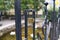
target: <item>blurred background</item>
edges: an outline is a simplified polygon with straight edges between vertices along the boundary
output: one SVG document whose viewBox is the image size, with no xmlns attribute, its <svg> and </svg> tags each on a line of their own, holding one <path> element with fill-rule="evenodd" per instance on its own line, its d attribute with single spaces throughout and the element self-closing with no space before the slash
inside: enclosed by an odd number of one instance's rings
<svg viewBox="0 0 60 40">
<path fill-rule="evenodd" d="M 15 29 L 16 28 L 15 25 L 15 8 L 14 3 L 15 5 L 15 0 L 0 0 L 0 40 L 16 40 L 16 36 Z M 24 22 L 24 10 L 27 9 L 35 9 L 36 11 L 36 22 L 37 20 L 35 27 L 36 25 L 36 35 L 38 31 L 41 35 L 42 37 L 43 40 L 44 38 L 44 36 L 42 32 L 42 28 L 41 27 L 44 20 L 44 14 L 45 16 L 44 12 L 45 14 L 44 10 L 44 6 L 45 8 L 44 2 L 48 2 L 48 7 L 47 5 L 48 13 L 48 19 L 51 19 L 51 15 L 53 10 L 53 0 L 21 0 L 21 8 L 22 22 L 22 39 L 24 40 L 25 33 L 24 32 L 24 27 L 25 29 L 24 25 L 25 27 Z M 32 31 L 33 33 L 32 29 L 32 25 L 29 25 L 28 28 L 28 40 L 32 40 Z M 59 8 L 58 8 L 60 5 L 60 1 L 58 0 L 55 1 L 56 7 L 55 6 L 56 10 L 55 8 L 56 11 L 56 15 L 58 12 Z M 30 15 L 31 18 L 31 11 L 29 15 Z M 30 19 L 29 18 L 29 20 L 30 20 Z M 32 21 L 31 20 L 31 22 L 32 22 Z M 36 36 L 36 38 L 37 38 L 37 37 Z"/>
</svg>

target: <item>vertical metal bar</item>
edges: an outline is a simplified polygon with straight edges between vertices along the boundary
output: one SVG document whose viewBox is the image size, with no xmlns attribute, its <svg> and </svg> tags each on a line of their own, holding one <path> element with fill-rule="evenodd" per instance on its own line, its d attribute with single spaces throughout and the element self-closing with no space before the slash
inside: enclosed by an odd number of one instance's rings
<svg viewBox="0 0 60 40">
<path fill-rule="evenodd" d="M 1 10 L 0 12 L 0 22 L 1 20 Z"/>
<path fill-rule="evenodd" d="M 55 0 L 53 0 L 53 17 L 54 15 L 53 19 L 54 17 L 53 22 L 53 40 L 59 40 L 57 39 L 56 30 L 56 18 L 55 7 Z"/>
<path fill-rule="evenodd" d="M 52 33 L 53 34 L 52 37 L 53 37 L 52 40 L 58 40 L 57 37 L 57 22 L 56 18 L 57 18 L 55 11 L 55 0 L 53 0 L 53 12 L 52 17 L 53 15 L 52 24 L 53 28 Z"/>
<path fill-rule="evenodd" d="M 52 33 L 53 31 L 52 32 L 53 28 L 51 28 L 50 31 L 50 40 L 54 39 L 53 38 L 52 34 L 53 35 Z"/>
<path fill-rule="evenodd" d="M 33 27 L 33 40 L 35 40 L 35 11 L 33 9 L 33 20 L 34 18 Z"/>
<path fill-rule="evenodd" d="M 21 0 L 15 0 L 15 14 L 16 20 L 15 18 L 16 28 L 16 40 L 22 40 L 22 36 L 21 27 Z"/>
<path fill-rule="evenodd" d="M 28 36 L 27 38 L 28 32 L 28 24 L 27 26 L 28 22 L 27 23 L 28 19 L 27 21 L 28 16 L 27 13 L 30 12 L 34 13 L 32 15 L 34 20 L 33 25 L 33 40 L 35 40 L 35 11 L 33 10 L 25 10 L 24 15 L 25 13 L 25 40 L 28 40 Z"/>
<path fill-rule="evenodd" d="M 53 9 L 52 20 L 52 26 L 51 30 L 52 28 L 51 33 L 51 40 L 53 40 L 53 39 L 54 35 L 53 37 L 54 30 L 53 32 L 54 28 L 53 30 L 54 24 L 54 18 L 55 6 L 55 0 L 53 0 Z"/>
<path fill-rule="evenodd" d="M 60 6 L 59 8 L 58 19 L 58 33 L 60 36 Z"/>
<path fill-rule="evenodd" d="M 25 40 L 28 40 L 28 27 L 27 23 L 28 19 L 26 18 L 28 18 L 27 11 L 26 9 L 24 13 L 25 15 Z"/>
<path fill-rule="evenodd" d="M 38 40 L 42 40 L 42 39 L 39 33 L 37 33 L 37 36 Z"/>
<path fill-rule="evenodd" d="M 0 12 L 0 20 L 1 22 L 1 18 L 2 14 L 0 10 Z M 1 24 L 0 24 L 1 27 L 3 25 Z"/>
<path fill-rule="evenodd" d="M 48 3 L 45 3 L 45 25 L 46 29 L 45 32 L 45 36 L 44 40 L 48 40 L 47 30 L 47 26 L 48 22 L 47 21 L 47 17 L 48 13 L 47 8 Z"/>
</svg>

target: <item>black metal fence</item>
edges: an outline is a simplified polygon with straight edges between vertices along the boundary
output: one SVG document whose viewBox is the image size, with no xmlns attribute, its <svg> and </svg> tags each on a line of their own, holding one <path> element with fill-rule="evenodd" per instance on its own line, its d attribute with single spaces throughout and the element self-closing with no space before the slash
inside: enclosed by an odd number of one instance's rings
<svg viewBox="0 0 60 40">
<path fill-rule="evenodd" d="M 44 35 L 44 40 L 50 40 L 48 39 L 53 40 L 58 40 L 60 33 L 60 8 L 59 6 L 59 11 L 58 16 L 56 15 L 55 8 L 55 0 L 53 0 L 53 12 L 51 16 L 52 16 L 51 19 L 52 20 L 49 20 L 47 19 L 48 15 L 47 17 L 48 13 L 47 7 L 48 3 L 45 3 L 45 18 L 44 23 L 42 27 L 42 31 Z M 15 16 L 16 29 L 16 40 L 22 40 L 22 32 L 21 19 L 22 19 L 21 12 L 21 0 L 15 0 L 15 14 L 14 18 Z M 32 29 L 33 27 L 33 40 L 37 40 L 35 38 L 36 34 L 35 36 L 35 16 L 36 18 L 35 12 L 35 8 L 34 10 L 32 9 L 26 9 L 24 10 L 25 24 L 25 39 L 23 40 L 28 40 L 28 34 L 27 36 L 28 32 L 28 18 L 31 17 L 32 17 L 34 21 L 33 21 L 32 25 L 33 25 Z M 37 33 L 38 38 L 37 36 L 38 40 L 42 40 L 42 39 L 39 33 Z M 0 11 L 0 21 L 1 19 L 2 13 Z M 29 15 L 29 12 L 32 12 L 32 15 Z"/>
</svg>

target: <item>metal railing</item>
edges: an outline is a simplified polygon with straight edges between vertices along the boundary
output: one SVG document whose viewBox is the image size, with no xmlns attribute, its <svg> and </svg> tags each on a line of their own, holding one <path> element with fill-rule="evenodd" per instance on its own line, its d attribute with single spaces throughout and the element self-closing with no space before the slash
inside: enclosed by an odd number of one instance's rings
<svg viewBox="0 0 60 40">
<path fill-rule="evenodd" d="M 42 29 L 44 36 L 44 40 L 48 40 L 49 36 L 48 38 L 50 32 L 50 40 L 58 40 L 58 36 L 60 33 L 59 30 L 60 32 L 60 30 L 57 29 L 60 28 L 60 20 L 59 16 L 60 16 L 58 13 L 58 18 L 55 12 L 55 0 L 53 0 L 53 12 L 51 20 L 49 20 L 47 19 L 48 15 L 47 17 L 48 13 L 47 8 L 48 3 L 45 3 L 45 19 L 43 27 L 42 25 L 43 28 Z M 15 20 L 16 24 L 16 40 L 22 40 L 22 36 L 21 27 L 21 0 L 15 0 L 15 10 L 16 22 Z M 27 34 L 28 29 L 27 31 L 28 27 L 28 24 L 27 26 L 28 22 L 27 23 L 28 19 L 27 21 L 28 16 L 28 12 L 32 12 L 33 14 L 32 15 L 34 16 L 32 16 L 34 20 L 33 25 L 33 40 L 35 40 L 35 10 L 30 10 L 26 9 L 24 12 L 25 16 L 25 40 L 28 40 L 28 34 L 27 36 L 28 32 Z M 42 38 L 39 36 L 39 32 L 37 36 L 40 38 L 40 39 L 37 39 L 39 40 Z M 58 23 L 59 25 L 57 25 Z M 44 28 L 45 26 L 45 30 Z M 58 34 L 58 33 L 59 33 L 59 34 Z"/>
</svg>

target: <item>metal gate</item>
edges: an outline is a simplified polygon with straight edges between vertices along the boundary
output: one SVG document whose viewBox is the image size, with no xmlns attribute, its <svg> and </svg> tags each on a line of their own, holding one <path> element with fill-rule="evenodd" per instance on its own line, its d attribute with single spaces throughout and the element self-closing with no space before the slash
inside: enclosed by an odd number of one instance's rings
<svg viewBox="0 0 60 40">
<path fill-rule="evenodd" d="M 16 40 L 22 40 L 22 36 L 21 27 L 21 0 L 15 0 L 15 10 L 16 22 L 15 20 L 16 24 Z M 50 29 L 51 30 L 50 35 L 51 35 L 50 40 L 57 40 L 58 39 L 57 34 L 58 36 L 57 32 L 58 33 L 57 29 L 58 31 L 57 27 L 58 29 L 57 24 L 58 21 L 56 20 L 58 19 L 55 12 L 55 0 L 53 0 L 53 12 L 51 21 L 52 25 L 50 26 L 52 26 L 52 30 Z M 28 22 L 27 23 L 28 19 L 27 21 L 28 16 L 28 12 L 32 12 L 33 14 L 32 13 L 33 16 L 32 17 L 34 18 L 33 27 L 33 40 L 35 40 L 35 10 L 30 10 L 26 9 L 24 12 L 25 18 L 25 40 L 28 40 L 27 33 L 28 35 L 27 30 L 28 32 L 27 28 L 28 30 L 28 24 L 27 26 Z M 45 37 L 44 40 L 48 40 L 47 37 L 47 29 L 45 32 L 45 36 L 44 34 Z M 47 17 L 46 17 L 45 21 L 46 21 L 45 24 L 47 21 Z M 46 10 L 44 11 L 47 13 L 47 11 L 48 10 Z M 46 4 L 46 8 L 47 9 L 47 5 Z M 46 14 L 46 16 L 48 15 Z M 46 25 L 44 26 L 46 27 Z M 47 28 L 48 29 L 47 27 L 46 30 Z"/>
</svg>

